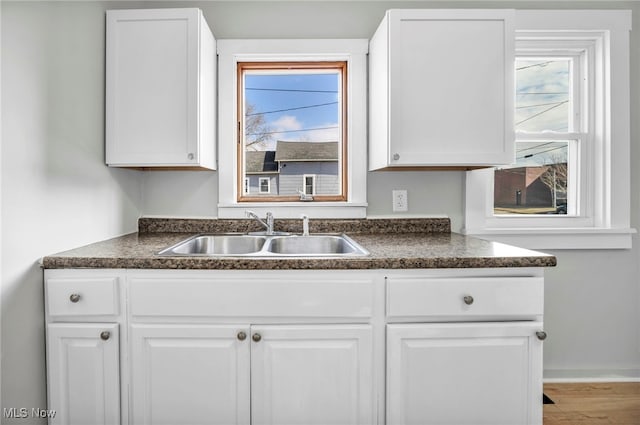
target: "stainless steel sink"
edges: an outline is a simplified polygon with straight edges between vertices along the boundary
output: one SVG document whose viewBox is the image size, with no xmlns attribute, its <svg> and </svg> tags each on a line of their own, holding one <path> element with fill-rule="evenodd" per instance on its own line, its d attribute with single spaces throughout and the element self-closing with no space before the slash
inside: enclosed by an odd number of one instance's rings
<svg viewBox="0 0 640 425">
<path fill-rule="evenodd" d="M 276 257 L 280 256 L 295 257 L 325 256 L 329 257 L 362 256 L 369 255 L 368 251 L 362 247 L 346 235 L 320 234 L 304 236 L 290 235 L 263 235 L 239 234 L 210 234 L 208 235 L 196 235 L 163 250 L 157 254 L 164 256 L 225 256 Z"/>
<path fill-rule="evenodd" d="M 266 240 L 264 236 L 240 235 L 198 235 L 190 238 L 168 248 L 158 254 L 170 256 L 176 255 L 181 256 L 185 255 L 190 256 L 204 256 L 227 255 L 227 256 L 252 254 L 260 252 L 264 245 Z"/>
<path fill-rule="evenodd" d="M 308 236 L 295 236 L 274 238 L 270 240 L 269 251 L 275 254 L 298 256 L 323 255 L 341 255 L 345 256 L 354 255 L 367 255 L 368 253 L 356 243 L 345 235 L 310 235 Z"/>
</svg>

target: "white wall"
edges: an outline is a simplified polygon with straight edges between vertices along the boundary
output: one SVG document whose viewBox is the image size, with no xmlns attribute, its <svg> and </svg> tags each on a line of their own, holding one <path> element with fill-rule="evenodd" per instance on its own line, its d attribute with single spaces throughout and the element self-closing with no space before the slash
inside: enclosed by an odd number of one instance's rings
<svg viewBox="0 0 640 425">
<path fill-rule="evenodd" d="M 108 169 L 104 164 L 104 8 L 96 3 L 54 4 L 2 2 L 2 145 L 1 162 L 2 229 L 2 407 L 45 407 L 43 280 L 38 261 L 42 256 L 135 230 L 141 201 L 139 172 Z"/>
<path fill-rule="evenodd" d="M 217 38 L 319 37 L 369 38 L 388 7 L 507 7 L 530 8 L 631 8 L 640 13 L 640 6 L 632 2 L 541 2 L 537 1 L 403 2 L 394 1 L 312 2 L 138 2 L 58 2 L 45 3 L 1 1 L 2 146 L 1 157 L 2 313 L 2 407 L 45 407 L 42 277 L 36 262 L 41 256 L 134 230 L 137 215 L 216 217 L 218 175 L 214 172 L 140 172 L 106 168 L 103 161 L 104 125 L 104 10 L 128 7 L 201 7 Z M 548 270 L 545 301 L 546 327 L 550 335 L 545 347 L 545 373 L 593 375 L 603 373 L 637 374 L 640 370 L 640 302 L 639 277 L 640 253 L 636 236 L 633 251 L 557 251 L 559 266 Z M 454 231 L 463 227 L 463 172 L 377 172 L 368 174 L 368 215 L 391 215 L 391 189 L 408 189 L 410 214 L 452 216 Z M 640 151 L 638 144 L 640 129 L 634 120 L 632 131 L 632 227 L 640 227 Z M 632 33 L 632 76 L 640 73 L 640 30 Z M 632 115 L 640 111 L 640 86 L 632 80 Z"/>
</svg>

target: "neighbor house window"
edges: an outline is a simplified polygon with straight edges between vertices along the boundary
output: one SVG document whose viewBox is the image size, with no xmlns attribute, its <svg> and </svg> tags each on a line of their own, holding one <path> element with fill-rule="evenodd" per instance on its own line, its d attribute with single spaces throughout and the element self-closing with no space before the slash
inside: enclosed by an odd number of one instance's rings
<svg viewBox="0 0 640 425">
<path fill-rule="evenodd" d="M 259 193 L 264 194 L 268 194 L 271 192 L 270 185 L 270 178 L 266 177 L 260 177 L 259 180 Z"/>
<path fill-rule="evenodd" d="M 305 195 L 315 195 L 316 193 L 316 176 L 314 175 L 304 175 L 303 178 L 303 185 L 304 189 L 303 191 Z"/>
<path fill-rule="evenodd" d="M 299 201 L 301 194 L 313 194 L 316 201 L 345 201 L 347 189 L 346 179 L 347 171 L 347 139 L 345 134 L 347 62 L 238 62 L 238 111 L 239 123 L 238 166 L 240 182 L 248 175 L 276 175 L 278 187 L 269 192 L 260 183 L 260 194 L 270 193 L 269 201 Z M 237 194 L 240 202 L 264 201 L 264 197 L 256 198 L 244 191 Z M 315 175 L 321 175 L 324 182 L 322 190 L 315 191 Z M 261 182 L 268 179 L 259 176 Z"/>
<path fill-rule="evenodd" d="M 514 110 L 516 157 L 513 165 L 466 172 L 465 233 L 531 248 L 547 249 L 578 248 L 629 248 L 631 243 L 629 213 L 630 168 L 629 160 L 630 129 L 629 98 L 629 37 L 631 14 L 627 11 L 517 11 Z"/>
</svg>

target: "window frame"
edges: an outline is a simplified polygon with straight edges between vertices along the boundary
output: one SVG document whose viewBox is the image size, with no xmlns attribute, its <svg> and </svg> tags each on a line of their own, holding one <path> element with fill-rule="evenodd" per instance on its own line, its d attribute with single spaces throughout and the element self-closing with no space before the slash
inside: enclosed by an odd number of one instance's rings
<svg viewBox="0 0 640 425">
<path fill-rule="evenodd" d="M 589 60 L 586 71 L 589 76 L 587 86 L 580 89 L 589 97 L 582 112 L 582 127 L 565 136 L 580 138 L 580 170 L 581 178 L 580 207 L 579 216 L 511 216 L 501 217 L 493 215 L 493 168 L 466 172 L 465 227 L 462 233 L 536 249 L 560 249 L 631 248 L 631 236 L 636 230 L 630 228 L 630 122 L 629 33 L 631 26 L 630 11 L 516 11 L 516 58 L 524 51 L 534 51 L 543 44 L 561 51 L 583 49 Z M 524 142 L 523 134 L 518 134 L 518 139 Z"/>
<path fill-rule="evenodd" d="M 219 82 L 218 91 L 218 117 L 219 133 L 218 142 L 219 158 L 225 158 L 218 165 L 218 218 L 244 218 L 246 208 L 260 214 L 271 212 L 278 218 L 299 218 L 302 213 L 314 218 L 366 218 L 366 195 L 367 163 L 361 159 L 367 157 L 367 63 L 368 39 L 315 39 L 239 40 L 225 39 L 217 41 Z M 303 202 L 298 201 L 276 202 L 265 201 L 247 202 L 238 202 L 238 146 L 237 62 L 292 62 L 347 61 L 347 105 L 346 109 L 347 167 L 346 178 L 348 190 L 344 201 L 325 201 Z"/>
<path fill-rule="evenodd" d="M 314 202 L 323 201 L 333 202 L 347 200 L 348 192 L 348 149 L 347 118 L 348 94 L 348 71 L 346 61 L 298 61 L 278 62 L 272 61 L 254 62 L 237 61 L 238 73 L 237 80 L 238 84 L 237 105 L 238 129 L 237 158 L 237 177 L 239 181 L 244 177 L 244 155 L 245 149 L 243 129 L 245 128 L 246 121 L 244 115 L 244 102 L 239 100 L 244 98 L 244 71 L 261 70 L 328 70 L 335 70 L 339 72 L 340 80 L 340 109 L 338 115 L 340 130 L 340 145 L 338 162 L 339 166 L 338 178 L 340 185 L 340 193 L 328 195 L 319 195 L 314 198 Z M 274 194 L 266 200 L 262 195 L 257 197 L 238 191 L 236 200 L 243 203 L 260 202 L 294 202 L 300 200 L 300 196 L 293 195 L 287 196 L 278 194 Z"/>
</svg>

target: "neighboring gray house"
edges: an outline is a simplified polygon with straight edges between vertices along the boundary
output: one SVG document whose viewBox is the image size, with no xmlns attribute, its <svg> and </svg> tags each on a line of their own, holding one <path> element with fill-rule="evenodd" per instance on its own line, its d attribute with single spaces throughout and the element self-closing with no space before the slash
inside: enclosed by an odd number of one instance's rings
<svg viewBox="0 0 640 425">
<path fill-rule="evenodd" d="M 311 195 L 332 195 L 340 192 L 339 181 L 339 142 L 297 142 L 277 141 L 276 151 L 247 151 L 245 157 L 245 193 L 252 195 L 297 195 L 299 190 Z"/>
<path fill-rule="evenodd" d="M 245 154 L 245 166 L 244 193 L 252 195 L 278 195 L 278 164 L 274 161 L 275 157 L 275 151 L 247 151 Z"/>
</svg>

